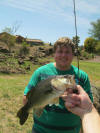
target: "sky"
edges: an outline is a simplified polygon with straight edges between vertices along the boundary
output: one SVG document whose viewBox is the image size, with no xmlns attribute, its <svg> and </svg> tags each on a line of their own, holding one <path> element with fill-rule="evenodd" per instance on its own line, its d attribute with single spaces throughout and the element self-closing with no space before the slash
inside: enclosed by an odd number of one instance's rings
<svg viewBox="0 0 100 133">
<path fill-rule="evenodd" d="M 76 35 L 75 30 L 75 22 L 74 11 L 73 0 L 0 0 L 0 32 L 2 32 L 5 27 L 13 27 L 14 25 L 19 27 L 16 33 L 14 34 L 19 35 L 32 39 L 40 39 L 46 43 L 50 42 L 54 43 L 58 38 L 66 36 L 72 39 L 72 37 Z M 100 0 L 75 0 L 76 8 L 76 14 L 77 34 L 80 38 L 80 45 L 83 45 L 85 39 L 90 36 L 88 33 L 90 28 L 92 28 L 91 23 L 92 22 L 96 22 L 98 18 L 99 20 L 100 18 Z"/>
</svg>

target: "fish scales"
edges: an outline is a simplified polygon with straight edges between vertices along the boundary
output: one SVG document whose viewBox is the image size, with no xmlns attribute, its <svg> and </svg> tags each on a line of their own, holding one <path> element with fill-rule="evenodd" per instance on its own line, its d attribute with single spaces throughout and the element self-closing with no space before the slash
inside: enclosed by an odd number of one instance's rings
<svg viewBox="0 0 100 133">
<path fill-rule="evenodd" d="M 58 100 L 53 100 L 55 99 L 59 99 L 59 96 L 61 96 L 67 88 L 73 88 L 71 89 L 75 90 L 76 83 L 75 82 L 74 75 L 58 75 L 54 76 L 51 76 L 48 78 L 39 82 L 36 86 L 31 89 L 27 95 L 27 99 L 28 99 L 27 103 L 22 107 L 20 109 L 17 114 L 17 118 L 18 116 L 20 120 L 20 124 L 23 125 L 27 119 L 29 114 L 30 109 L 33 108 L 38 116 L 40 116 L 42 112 L 44 107 L 48 104 L 54 103 L 52 104 L 54 104 L 58 102 Z"/>
</svg>

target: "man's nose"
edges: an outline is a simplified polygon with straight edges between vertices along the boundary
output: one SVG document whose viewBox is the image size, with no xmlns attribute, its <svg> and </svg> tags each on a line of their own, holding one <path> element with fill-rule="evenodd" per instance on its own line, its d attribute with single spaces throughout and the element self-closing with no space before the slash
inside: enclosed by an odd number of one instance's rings
<svg viewBox="0 0 100 133">
<path fill-rule="evenodd" d="M 67 55 L 67 53 L 63 52 L 62 55 L 63 57 Z"/>
</svg>

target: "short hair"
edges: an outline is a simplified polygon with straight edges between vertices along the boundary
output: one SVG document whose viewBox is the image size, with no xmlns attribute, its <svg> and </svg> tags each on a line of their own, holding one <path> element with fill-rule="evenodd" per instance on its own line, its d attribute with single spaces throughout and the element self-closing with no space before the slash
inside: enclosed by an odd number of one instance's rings
<svg viewBox="0 0 100 133">
<path fill-rule="evenodd" d="M 70 46 L 72 49 L 73 54 L 75 50 L 75 45 L 70 38 L 66 37 L 62 37 L 58 39 L 54 44 L 54 49 L 53 47 L 54 51 L 55 52 L 58 46 L 61 47 L 66 47 Z"/>
</svg>

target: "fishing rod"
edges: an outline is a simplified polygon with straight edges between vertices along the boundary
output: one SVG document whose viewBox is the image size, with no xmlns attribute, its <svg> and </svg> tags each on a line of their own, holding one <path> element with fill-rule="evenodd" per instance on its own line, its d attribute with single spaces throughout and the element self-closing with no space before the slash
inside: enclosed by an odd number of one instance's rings
<svg viewBox="0 0 100 133">
<path fill-rule="evenodd" d="M 77 22 L 76 17 L 76 11 L 75 0 L 73 0 L 74 9 L 74 13 L 75 23 L 75 42 L 76 50 L 77 60 L 78 74 L 78 85 L 80 81 L 79 74 L 79 51 L 78 40 L 77 29 L 77 25 L 76 20 Z"/>
</svg>

